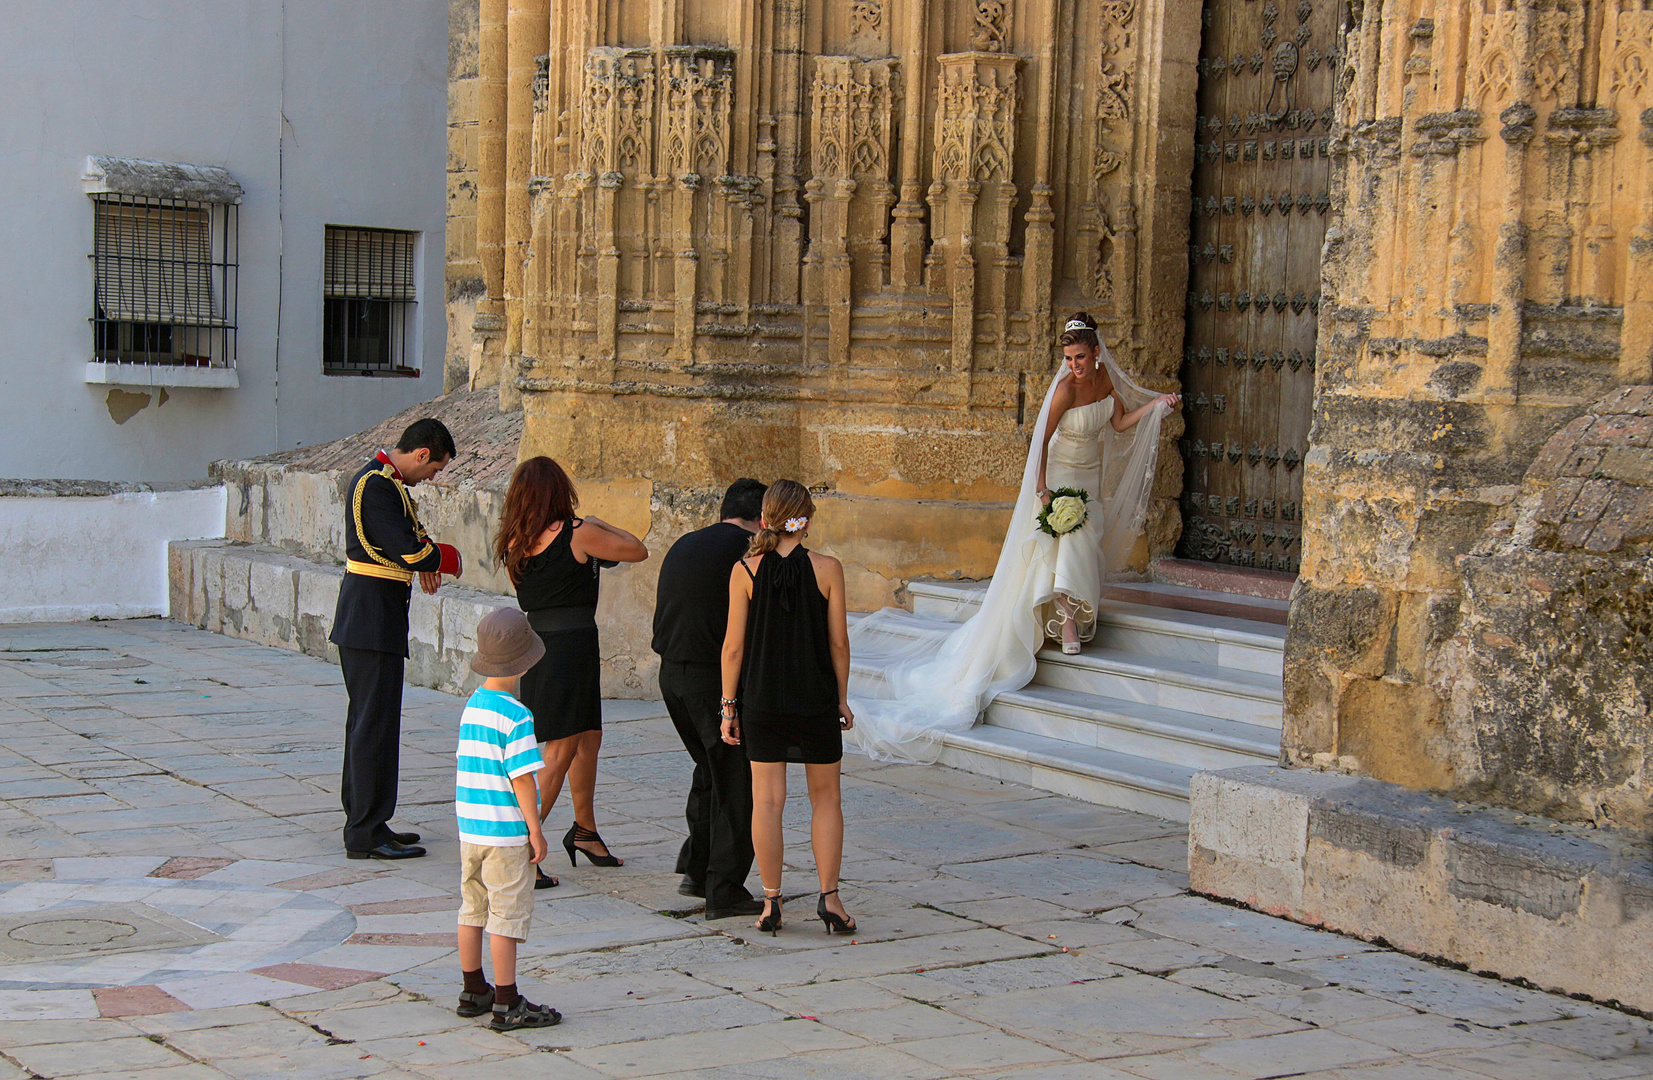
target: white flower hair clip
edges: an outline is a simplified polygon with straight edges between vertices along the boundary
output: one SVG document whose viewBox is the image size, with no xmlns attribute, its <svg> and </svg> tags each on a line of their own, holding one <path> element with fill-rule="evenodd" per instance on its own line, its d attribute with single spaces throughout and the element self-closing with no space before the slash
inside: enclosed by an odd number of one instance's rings
<svg viewBox="0 0 1653 1080">
<path fill-rule="evenodd" d="M 1068 332 L 1080 330 L 1087 330 L 1092 328 L 1080 319 L 1071 319 L 1065 325 L 1064 332 Z"/>
<path fill-rule="evenodd" d="M 809 522 L 809 517 L 797 517 L 788 519 L 783 523 L 783 528 L 786 533 L 791 534 L 801 531 L 806 528 Z"/>
</svg>

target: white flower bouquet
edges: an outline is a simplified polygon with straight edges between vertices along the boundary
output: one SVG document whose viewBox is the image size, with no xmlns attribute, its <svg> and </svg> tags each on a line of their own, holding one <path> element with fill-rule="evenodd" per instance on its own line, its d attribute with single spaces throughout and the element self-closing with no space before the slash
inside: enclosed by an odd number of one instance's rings
<svg viewBox="0 0 1653 1080">
<path fill-rule="evenodd" d="M 1037 524 L 1042 531 L 1054 537 L 1061 537 L 1083 526 L 1088 519 L 1088 493 L 1081 489 L 1064 487 L 1051 490 L 1051 500 L 1038 515 Z"/>
</svg>

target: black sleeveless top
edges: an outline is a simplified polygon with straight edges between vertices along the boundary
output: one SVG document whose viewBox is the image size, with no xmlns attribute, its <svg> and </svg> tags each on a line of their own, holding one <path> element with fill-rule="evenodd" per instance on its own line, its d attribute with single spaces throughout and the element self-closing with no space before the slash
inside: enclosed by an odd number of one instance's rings
<svg viewBox="0 0 1653 1080">
<path fill-rule="evenodd" d="M 805 717 L 837 712 L 839 689 L 830 651 L 827 601 L 820 591 L 808 551 L 800 544 L 786 558 L 773 551 L 764 556 L 753 579 L 753 591 L 748 611 L 740 692 L 743 709 L 756 713 Z"/>
<path fill-rule="evenodd" d="M 589 556 L 586 563 L 579 563 L 571 549 L 571 535 L 576 523 L 571 519 L 566 521 L 550 544 L 541 552 L 524 560 L 516 590 L 521 609 L 530 612 L 558 608 L 588 608 L 594 612 L 598 602 L 600 565 L 598 560 Z"/>
</svg>

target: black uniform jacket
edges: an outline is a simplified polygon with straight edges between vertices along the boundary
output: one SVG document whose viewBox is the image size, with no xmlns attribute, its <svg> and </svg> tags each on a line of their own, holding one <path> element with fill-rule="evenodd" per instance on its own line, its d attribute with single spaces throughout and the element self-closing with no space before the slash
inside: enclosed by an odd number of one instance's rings
<svg viewBox="0 0 1653 1080">
<path fill-rule="evenodd" d="M 339 647 L 374 650 L 408 656 L 408 609 L 414 572 L 458 573 L 458 551 L 450 545 L 432 543 L 418 519 L 415 504 L 387 455 L 381 452 L 351 479 L 345 511 L 347 569 L 340 590 L 330 640 Z"/>
</svg>

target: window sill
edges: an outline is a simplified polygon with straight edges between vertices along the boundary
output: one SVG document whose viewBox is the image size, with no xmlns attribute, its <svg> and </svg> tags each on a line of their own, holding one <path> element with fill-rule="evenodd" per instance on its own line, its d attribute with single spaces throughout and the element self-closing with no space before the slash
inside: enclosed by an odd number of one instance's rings
<svg viewBox="0 0 1653 1080">
<path fill-rule="evenodd" d="M 352 367 L 324 367 L 323 374 L 328 377 L 410 378 L 418 378 L 421 374 L 421 370 L 410 368 L 353 368 Z"/>
<path fill-rule="evenodd" d="M 172 387 L 215 389 L 231 389 L 240 386 L 236 368 L 207 367 L 91 361 L 86 364 L 85 380 L 86 384 L 103 385 Z"/>
</svg>

